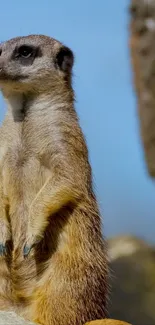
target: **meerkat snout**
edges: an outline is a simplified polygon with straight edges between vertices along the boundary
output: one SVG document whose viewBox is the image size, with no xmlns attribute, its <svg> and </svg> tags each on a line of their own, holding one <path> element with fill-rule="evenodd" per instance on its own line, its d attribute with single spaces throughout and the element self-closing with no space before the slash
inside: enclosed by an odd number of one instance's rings
<svg viewBox="0 0 155 325">
<path fill-rule="evenodd" d="M 40 35 L 30 35 L 32 36 L 18 37 L 10 40 L 1 44 L 0 55 L 0 88 L 5 90 L 6 89 L 11 88 L 11 91 L 15 90 L 16 91 L 26 92 L 27 91 L 44 91 L 59 83 L 63 84 L 63 82 L 70 81 L 72 69 L 74 58 L 72 51 L 61 43 L 60 42 L 48 37 Z"/>
</svg>

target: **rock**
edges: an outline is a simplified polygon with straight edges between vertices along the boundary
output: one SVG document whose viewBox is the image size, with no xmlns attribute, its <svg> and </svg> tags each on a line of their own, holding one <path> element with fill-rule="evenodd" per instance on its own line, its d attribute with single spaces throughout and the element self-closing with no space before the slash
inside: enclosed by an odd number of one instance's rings
<svg viewBox="0 0 155 325">
<path fill-rule="evenodd" d="M 155 41 L 154 43 L 155 35 L 155 0 L 130 0 L 130 33 L 129 40 L 130 48 L 131 66 L 133 77 L 133 84 L 137 101 L 137 111 L 139 119 L 140 133 L 143 146 L 144 150 L 144 154 L 148 171 L 151 177 L 155 177 L 155 107 Z"/>
<path fill-rule="evenodd" d="M 10 312 L 0 312 L 0 325 L 36 325 L 36 324 L 29 322 L 18 316 L 14 313 Z"/>
<path fill-rule="evenodd" d="M 110 313 L 109 318 L 122 319 L 135 325 L 155 325 L 155 307 L 154 309 L 155 301 L 155 248 L 150 246 L 144 241 L 131 236 L 123 236 L 109 240 L 109 252 L 111 272 L 111 292 L 109 308 Z"/>
</svg>

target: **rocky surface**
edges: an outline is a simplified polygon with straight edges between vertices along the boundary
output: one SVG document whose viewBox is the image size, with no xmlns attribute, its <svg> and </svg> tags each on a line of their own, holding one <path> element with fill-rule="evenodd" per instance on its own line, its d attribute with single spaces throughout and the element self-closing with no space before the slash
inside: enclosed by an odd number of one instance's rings
<svg viewBox="0 0 155 325">
<path fill-rule="evenodd" d="M 20 318 L 16 315 L 14 313 L 0 312 L 0 325 L 36 325 L 29 322 L 24 321 L 22 318 Z M 121 321 L 117 320 L 105 319 L 104 320 L 100 320 L 92 321 L 85 324 L 87 325 L 131 325 L 131 324 Z"/>
<path fill-rule="evenodd" d="M 16 314 L 8 312 L 0 312 L 0 325 L 35 325 L 35 324 L 28 322 L 21 318 L 16 315 Z M 105 319 L 103 320 L 98 320 L 89 322 L 84 325 L 131 325 L 131 324 L 121 321 L 117 320 Z"/>
<path fill-rule="evenodd" d="M 14 313 L 10 312 L 0 312 L 0 325 L 33 325 L 35 324 L 24 320 L 23 318 L 19 317 Z"/>
</svg>

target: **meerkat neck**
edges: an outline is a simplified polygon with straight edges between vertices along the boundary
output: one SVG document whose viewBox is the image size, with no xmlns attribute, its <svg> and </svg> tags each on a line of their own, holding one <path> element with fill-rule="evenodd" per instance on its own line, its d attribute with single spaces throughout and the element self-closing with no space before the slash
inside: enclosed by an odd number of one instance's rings
<svg viewBox="0 0 155 325">
<path fill-rule="evenodd" d="M 64 96 L 57 94 L 43 93 L 31 99 L 28 104 L 30 114 L 34 112 L 36 114 L 40 115 L 40 113 L 44 112 L 44 113 L 49 111 L 50 113 L 53 111 L 55 111 L 66 107 L 68 110 L 68 107 L 72 106 L 73 108 L 73 100 L 71 96 L 70 97 L 68 93 L 64 94 Z"/>
<path fill-rule="evenodd" d="M 6 101 L 7 101 L 8 114 L 12 116 L 14 121 L 17 122 L 22 122 L 24 120 L 25 114 L 25 99 L 23 94 L 13 94 L 8 97 L 7 97 Z"/>
<path fill-rule="evenodd" d="M 55 111 L 63 108 L 68 110 L 73 109 L 74 105 L 74 96 L 72 92 L 64 92 L 63 97 L 62 94 L 57 93 L 55 94 L 47 92 L 49 93 L 29 94 L 28 95 L 22 94 L 13 94 L 7 97 L 8 114 L 12 116 L 14 122 L 23 122 L 25 118 L 25 116 L 32 116 L 32 114 L 39 115 L 43 113 L 44 115 L 49 109 L 51 113 L 51 110 Z"/>
</svg>

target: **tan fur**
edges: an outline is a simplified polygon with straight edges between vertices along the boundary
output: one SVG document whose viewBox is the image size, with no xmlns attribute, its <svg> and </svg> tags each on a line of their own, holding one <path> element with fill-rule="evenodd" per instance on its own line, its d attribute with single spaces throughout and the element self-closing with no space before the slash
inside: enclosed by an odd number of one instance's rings
<svg viewBox="0 0 155 325">
<path fill-rule="evenodd" d="M 133 71 L 134 87 L 136 94 L 140 127 L 142 142 L 144 146 L 145 157 L 146 159 L 148 170 L 151 176 L 155 177 L 155 107 L 155 63 L 155 47 L 154 43 L 155 35 L 155 0 L 131 0 L 130 31 L 129 41 L 130 45 L 131 65 Z"/>
<path fill-rule="evenodd" d="M 84 325 L 132 325 L 128 323 L 123 321 L 111 319 L 105 319 L 103 320 L 97 320 L 89 322 L 88 322 Z"/>
<path fill-rule="evenodd" d="M 106 317 L 107 286 L 107 262 L 105 245 L 101 232 L 101 220 L 95 196 L 92 187 L 91 168 L 89 164 L 87 149 L 74 107 L 74 96 L 71 84 L 71 69 L 73 62 L 73 58 L 69 50 L 58 59 L 57 53 L 64 47 L 61 43 L 47 36 L 31 36 L 13 39 L 1 45 L 0 68 L 0 86 L 8 107 L 8 111 L 0 131 L 0 171 L 1 175 L 0 202 L 1 211 L 0 220 L 0 242 L 6 247 L 8 242 L 7 254 L 2 254 L 0 264 L 0 310 L 13 310 L 30 320 L 43 325 L 79 325 L 94 319 L 100 319 Z M 24 44 L 31 45 L 39 48 L 39 55 L 32 60 L 19 59 L 17 54 L 13 56 L 17 48 Z M 23 248 L 26 253 L 23 257 Z"/>
</svg>

